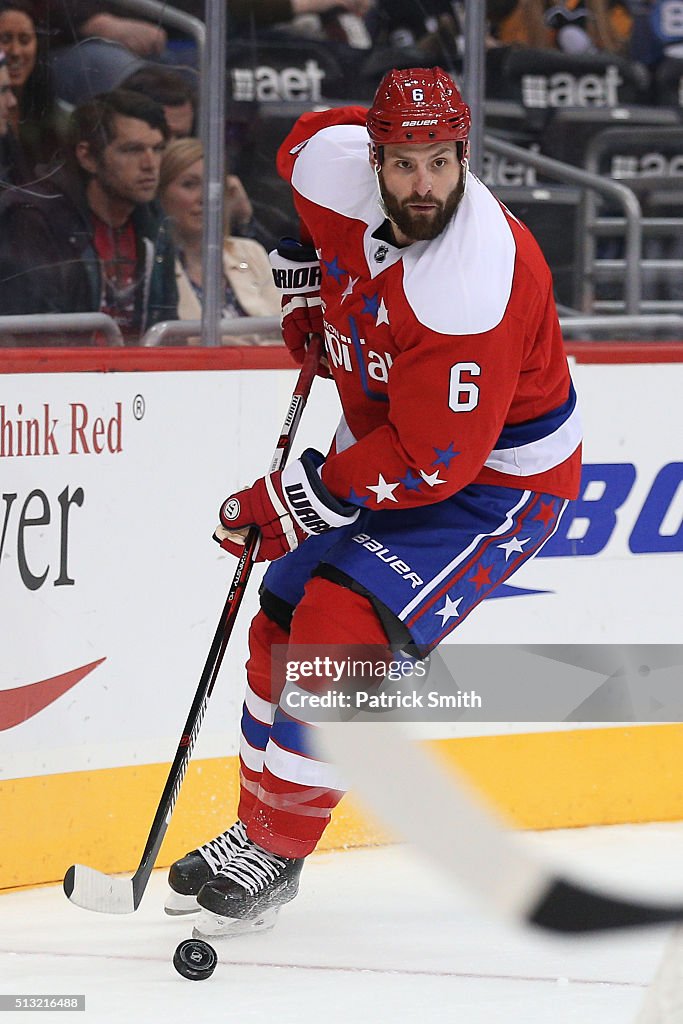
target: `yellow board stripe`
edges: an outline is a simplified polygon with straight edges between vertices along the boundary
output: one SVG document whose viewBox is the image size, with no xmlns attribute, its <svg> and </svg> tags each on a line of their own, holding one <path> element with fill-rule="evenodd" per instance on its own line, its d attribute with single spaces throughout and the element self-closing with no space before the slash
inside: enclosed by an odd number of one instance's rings
<svg viewBox="0 0 683 1024">
<path fill-rule="evenodd" d="M 517 827 L 538 829 L 683 819 L 683 725 L 623 727 L 434 741 L 430 744 L 441 758 L 464 773 Z M 84 863 L 109 873 L 135 870 L 168 772 L 168 764 L 98 770 L 0 781 L 0 889 L 60 880 L 70 863 Z M 234 820 L 237 803 L 237 758 L 201 760 L 191 764 L 157 864 L 164 867 L 190 849 L 226 828 Z M 327 849 L 385 842 L 389 838 L 349 798 L 340 805 L 318 848 Z"/>
</svg>

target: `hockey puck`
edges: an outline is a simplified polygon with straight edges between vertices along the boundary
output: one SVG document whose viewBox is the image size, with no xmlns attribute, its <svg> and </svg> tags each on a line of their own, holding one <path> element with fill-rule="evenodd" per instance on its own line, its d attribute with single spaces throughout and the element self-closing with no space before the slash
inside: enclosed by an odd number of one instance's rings
<svg viewBox="0 0 683 1024">
<path fill-rule="evenodd" d="M 206 980 L 213 974 L 218 961 L 216 952 L 211 945 L 204 941 L 197 939 L 187 939 L 180 943 L 176 949 L 173 958 L 173 964 L 176 970 L 184 977 L 190 980 Z"/>
</svg>

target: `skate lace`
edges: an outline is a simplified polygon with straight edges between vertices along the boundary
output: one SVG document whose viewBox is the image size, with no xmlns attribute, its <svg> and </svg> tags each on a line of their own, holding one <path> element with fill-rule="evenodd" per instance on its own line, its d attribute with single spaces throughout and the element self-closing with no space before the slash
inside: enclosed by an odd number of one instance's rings
<svg viewBox="0 0 683 1024">
<path fill-rule="evenodd" d="M 247 842 L 246 829 L 242 821 L 238 821 L 229 829 L 197 849 L 212 870 L 216 874 L 224 869 L 236 855 L 240 852 Z"/>
<path fill-rule="evenodd" d="M 221 876 L 229 878 L 244 888 L 251 895 L 256 895 L 270 882 L 275 881 L 288 863 L 288 859 L 266 851 L 248 840 L 246 845 L 237 856 L 232 859 L 228 866 L 220 872 Z"/>
</svg>

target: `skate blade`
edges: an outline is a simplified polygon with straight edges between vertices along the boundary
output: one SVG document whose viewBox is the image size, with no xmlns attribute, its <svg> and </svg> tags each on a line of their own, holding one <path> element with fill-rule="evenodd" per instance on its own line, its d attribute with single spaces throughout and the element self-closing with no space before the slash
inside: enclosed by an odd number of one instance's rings
<svg viewBox="0 0 683 1024">
<path fill-rule="evenodd" d="M 169 916 L 184 916 L 197 913 L 201 910 L 195 896 L 189 895 L 183 895 L 171 890 L 167 895 L 164 907 L 165 913 Z"/>
<path fill-rule="evenodd" d="M 242 919 L 228 918 L 214 914 L 206 910 L 202 910 L 192 933 L 193 938 L 206 939 L 228 939 L 271 930 L 276 922 L 279 908 L 271 908 L 255 915 L 248 919 Z"/>
</svg>

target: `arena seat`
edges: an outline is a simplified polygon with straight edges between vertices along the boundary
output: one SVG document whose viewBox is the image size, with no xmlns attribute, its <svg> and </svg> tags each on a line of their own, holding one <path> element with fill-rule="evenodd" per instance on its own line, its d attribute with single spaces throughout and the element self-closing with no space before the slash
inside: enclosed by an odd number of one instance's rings
<svg viewBox="0 0 683 1024">
<path fill-rule="evenodd" d="M 250 122 L 240 140 L 239 151 L 235 153 L 234 166 L 235 171 L 245 183 L 258 220 L 275 238 L 289 234 L 298 235 L 298 219 L 293 205 L 290 186 L 279 177 L 276 168 L 276 153 L 298 117 L 312 108 L 309 102 L 261 102 L 253 108 Z"/>
<path fill-rule="evenodd" d="M 587 149 L 595 137 L 605 132 L 622 128 L 639 131 L 652 129 L 658 131 L 674 128 L 682 124 L 678 112 L 670 108 L 658 108 L 647 106 L 621 106 L 601 108 L 560 108 L 552 111 L 542 134 L 542 150 L 545 154 L 558 160 L 578 166 L 584 166 Z"/>
<path fill-rule="evenodd" d="M 675 108 L 682 112 L 683 108 L 683 59 L 668 57 L 660 61 L 654 74 L 654 94 L 655 102 L 659 105 Z"/>
<path fill-rule="evenodd" d="M 559 305 L 573 309 L 579 309 L 578 301 L 581 271 L 581 248 L 577 241 L 580 228 L 580 217 L 581 189 L 560 185 L 548 186 L 543 185 L 534 187 L 497 186 L 492 189 L 499 200 L 523 223 L 529 228 L 538 242 L 553 274 L 555 297 Z"/>
</svg>

